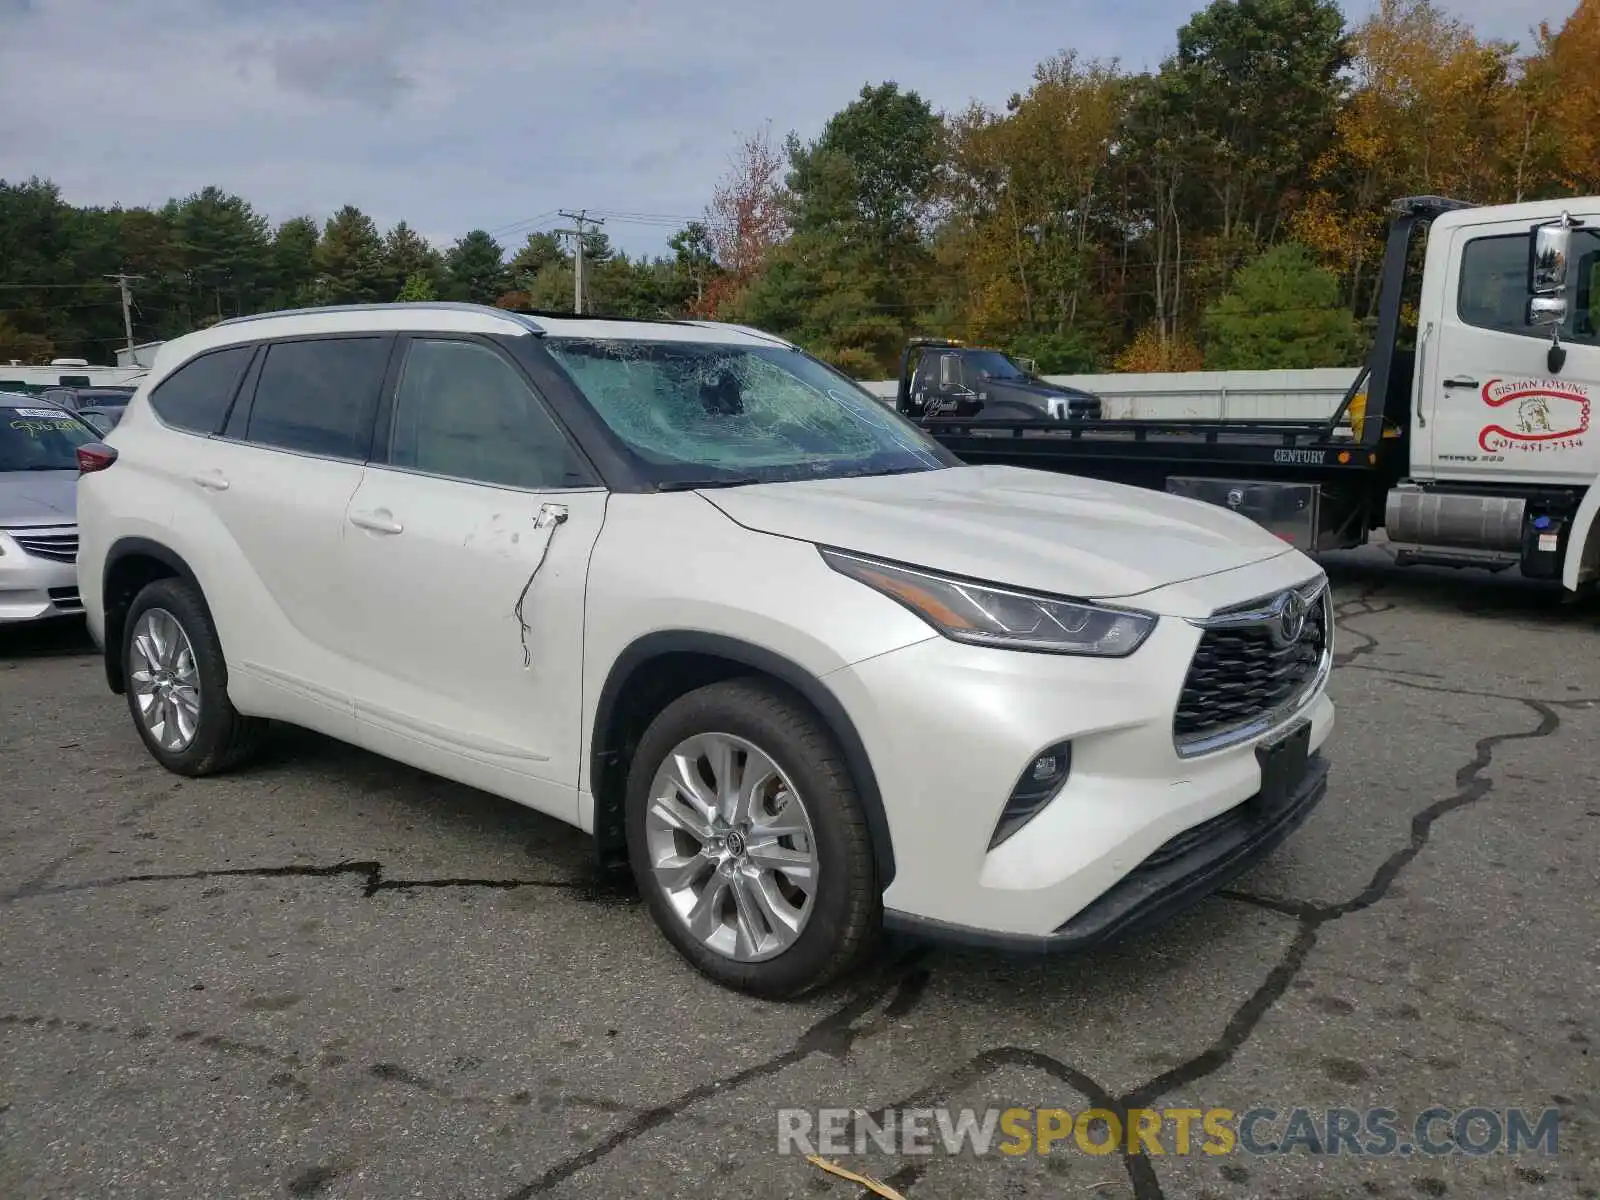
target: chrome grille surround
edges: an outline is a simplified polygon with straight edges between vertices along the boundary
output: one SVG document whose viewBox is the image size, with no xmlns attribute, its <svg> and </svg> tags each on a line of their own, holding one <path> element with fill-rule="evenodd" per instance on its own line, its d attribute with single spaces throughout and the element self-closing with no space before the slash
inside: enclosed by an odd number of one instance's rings
<svg viewBox="0 0 1600 1200">
<path fill-rule="evenodd" d="M 1332 599 L 1326 576 L 1321 574 L 1310 580 L 1215 612 L 1206 618 L 1189 620 L 1202 631 L 1173 716 L 1174 746 L 1180 758 L 1193 758 L 1255 739 L 1288 722 L 1318 694 L 1331 674 L 1334 636 Z"/>
</svg>

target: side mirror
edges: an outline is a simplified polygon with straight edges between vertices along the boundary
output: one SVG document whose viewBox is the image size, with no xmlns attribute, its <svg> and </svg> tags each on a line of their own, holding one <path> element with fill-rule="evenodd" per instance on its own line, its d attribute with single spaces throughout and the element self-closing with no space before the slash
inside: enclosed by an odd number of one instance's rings
<svg viewBox="0 0 1600 1200">
<path fill-rule="evenodd" d="M 1528 290 L 1531 295 L 1544 295 L 1563 290 L 1566 281 L 1571 239 L 1571 230 L 1568 217 L 1564 213 L 1559 223 L 1536 226 L 1533 231 L 1532 247 L 1529 268 Z"/>
<path fill-rule="evenodd" d="M 1536 295 L 1529 300 L 1527 323 L 1535 327 L 1559 327 L 1565 322 L 1568 310 L 1567 299 L 1562 295 Z"/>
<path fill-rule="evenodd" d="M 1528 325 L 1551 330 L 1551 343 L 1547 356 L 1547 368 L 1552 375 L 1559 373 L 1566 359 L 1566 352 L 1560 341 L 1560 328 L 1567 316 L 1567 301 L 1562 294 L 1567 278 L 1573 221 L 1569 213 L 1564 212 L 1557 221 L 1532 227 L 1527 284 L 1530 297 L 1527 315 Z"/>
<path fill-rule="evenodd" d="M 941 389 L 947 390 L 956 386 L 959 382 L 958 361 L 956 356 L 947 354 L 940 357 L 938 378 Z"/>
</svg>

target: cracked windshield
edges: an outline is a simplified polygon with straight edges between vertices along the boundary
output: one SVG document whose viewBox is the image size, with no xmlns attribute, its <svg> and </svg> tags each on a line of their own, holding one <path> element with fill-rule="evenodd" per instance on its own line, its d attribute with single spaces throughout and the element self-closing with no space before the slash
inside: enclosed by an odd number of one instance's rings
<svg viewBox="0 0 1600 1200">
<path fill-rule="evenodd" d="M 936 443 L 855 386 L 804 355 L 787 348 L 552 337 L 545 343 L 607 424 L 658 482 L 765 482 L 923 471 L 950 465 L 955 460 Z"/>
</svg>

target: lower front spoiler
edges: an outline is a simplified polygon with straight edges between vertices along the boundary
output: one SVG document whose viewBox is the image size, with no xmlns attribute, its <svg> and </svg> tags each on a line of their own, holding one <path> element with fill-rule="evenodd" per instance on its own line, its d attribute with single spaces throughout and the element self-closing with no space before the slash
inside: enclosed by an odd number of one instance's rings
<svg viewBox="0 0 1600 1200">
<path fill-rule="evenodd" d="M 1223 887 L 1275 850 L 1309 815 L 1327 791 L 1328 762 L 1319 754 L 1311 755 L 1300 786 L 1271 811 L 1254 811 L 1252 799 L 1170 839 L 1128 873 L 1123 879 L 1054 931 L 1039 935 L 993 932 L 892 911 L 883 914 L 886 931 L 937 942 L 1019 952 L 1044 953 L 1079 951 L 1157 926 Z"/>
</svg>

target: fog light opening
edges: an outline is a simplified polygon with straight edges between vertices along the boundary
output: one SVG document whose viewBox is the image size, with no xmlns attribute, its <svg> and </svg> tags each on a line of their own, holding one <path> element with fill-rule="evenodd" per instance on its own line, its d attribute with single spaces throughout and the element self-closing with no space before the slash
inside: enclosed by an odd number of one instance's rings
<svg viewBox="0 0 1600 1200">
<path fill-rule="evenodd" d="M 1057 795 L 1068 778 L 1071 764 L 1071 742 L 1064 741 L 1039 750 L 1027 764 L 1007 800 L 992 835 L 988 848 L 992 850 L 1004 842 L 1030 821 Z"/>
</svg>

